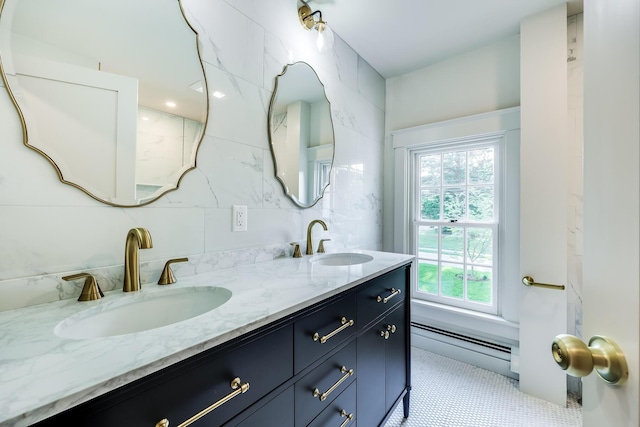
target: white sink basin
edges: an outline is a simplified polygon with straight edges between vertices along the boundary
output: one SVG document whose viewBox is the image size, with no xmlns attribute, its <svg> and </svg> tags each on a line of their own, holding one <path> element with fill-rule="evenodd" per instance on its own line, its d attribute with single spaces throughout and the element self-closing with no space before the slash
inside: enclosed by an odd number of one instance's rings
<svg viewBox="0 0 640 427">
<path fill-rule="evenodd" d="M 232 297 L 232 292 L 226 288 L 218 287 L 191 287 L 187 288 L 160 290 L 146 294 L 142 290 L 140 293 L 123 295 L 119 300 L 111 304 L 106 302 L 73 315 L 59 323 L 54 329 L 55 334 L 63 338 L 82 339 L 121 335 L 153 329 L 183 321 L 208 312 L 226 303 Z"/>
<path fill-rule="evenodd" d="M 366 263 L 374 259 L 369 255 L 357 253 L 334 253 L 330 254 L 318 255 L 311 258 L 310 262 L 321 265 L 330 266 L 345 266 L 361 264 Z"/>
</svg>

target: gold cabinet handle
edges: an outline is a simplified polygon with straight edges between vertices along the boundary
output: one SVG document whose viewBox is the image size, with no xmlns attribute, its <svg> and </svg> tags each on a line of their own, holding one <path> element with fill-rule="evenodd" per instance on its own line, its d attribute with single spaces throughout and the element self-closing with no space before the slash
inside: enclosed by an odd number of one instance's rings
<svg viewBox="0 0 640 427">
<path fill-rule="evenodd" d="M 242 384 L 240 378 L 237 377 L 232 380 L 230 385 L 235 391 L 232 392 L 190 418 L 177 426 L 178 427 L 185 427 L 191 424 L 232 399 L 240 394 L 242 394 L 249 390 L 250 386 L 248 382 Z M 169 427 L 169 421 L 165 418 L 157 423 L 155 427 Z"/>
<path fill-rule="evenodd" d="M 381 330 L 380 332 L 380 336 L 387 340 L 390 338 L 390 334 L 394 334 L 395 333 L 397 329 L 395 325 L 391 324 L 389 324 L 388 326 L 387 324 L 386 330 Z"/>
<path fill-rule="evenodd" d="M 337 388 L 349 377 L 355 373 L 353 369 L 348 370 L 345 366 L 340 367 L 340 372 L 344 374 L 336 383 L 325 392 L 321 394 L 317 387 L 313 391 L 313 396 L 318 397 L 320 401 L 323 401 Z"/>
<path fill-rule="evenodd" d="M 547 284 L 539 283 L 535 282 L 534 278 L 530 276 L 524 276 L 522 279 L 522 283 L 527 286 L 534 287 L 539 287 L 560 290 L 564 290 L 566 286 L 562 285 Z"/>
<path fill-rule="evenodd" d="M 385 304 L 391 299 L 397 295 L 401 294 L 401 290 L 399 289 L 392 288 L 391 290 L 391 294 L 383 299 L 381 296 L 377 296 L 376 300 L 379 304 L 381 301 L 384 305 Z"/>
<path fill-rule="evenodd" d="M 343 409 L 342 411 L 341 409 L 341 417 L 346 417 L 346 419 L 340 426 L 340 427 L 344 427 L 353 419 L 354 415 L 353 413 L 349 414 Z"/>
<path fill-rule="evenodd" d="M 354 325 L 354 319 L 347 321 L 346 317 L 341 317 L 341 326 L 327 335 L 320 337 L 318 332 L 314 333 L 313 338 L 314 341 L 318 341 L 322 344 L 326 343 L 326 341 L 335 335 L 347 328 Z"/>
<path fill-rule="evenodd" d="M 566 334 L 557 335 L 552 344 L 552 354 L 557 364 L 570 375 L 577 377 L 583 377 L 588 375 L 595 369 L 598 376 L 608 384 L 621 385 L 628 379 L 629 373 L 626 359 L 622 351 L 615 341 L 607 337 L 601 336 L 595 336 L 590 339 L 588 346 L 577 337 Z"/>
</svg>

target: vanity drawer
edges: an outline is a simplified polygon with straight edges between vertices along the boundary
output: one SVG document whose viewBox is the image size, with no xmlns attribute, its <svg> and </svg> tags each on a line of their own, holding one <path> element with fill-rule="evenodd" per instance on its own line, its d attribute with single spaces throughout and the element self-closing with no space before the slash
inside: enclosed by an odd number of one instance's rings
<svg viewBox="0 0 640 427">
<path fill-rule="evenodd" d="M 353 383 L 356 376 L 356 343 L 353 341 L 335 354 L 330 356 L 320 365 L 301 379 L 295 385 L 295 412 L 296 426 L 305 426 L 311 421 L 322 411 L 329 406 L 334 399 L 351 384 Z M 349 373 L 353 368 L 353 373 Z M 324 400 L 320 399 L 324 396 Z"/>
<path fill-rule="evenodd" d="M 292 376 L 293 331 L 291 325 L 266 333 L 261 337 L 243 344 L 239 343 L 226 352 L 215 352 L 171 366 L 44 421 L 41 426 L 89 425 L 93 427 L 110 426 L 152 427 L 165 418 L 171 426 L 179 425 L 239 389 L 233 389 L 231 385 L 234 378 L 240 378 L 241 384 L 249 383 L 248 389 L 232 398 L 193 423 L 192 427 L 205 426 L 213 427 L 221 425 L 283 383 Z"/>
<path fill-rule="evenodd" d="M 334 302 L 300 320 L 295 322 L 294 339 L 294 363 L 295 373 L 299 373 L 310 364 L 329 352 L 346 339 L 354 335 L 356 328 L 356 298 L 354 294 Z"/>
<path fill-rule="evenodd" d="M 226 427 L 263 427 L 267 426 L 288 427 L 294 427 L 294 412 L 293 408 L 294 394 L 293 386 L 291 386 L 264 406 L 239 423 L 230 422 Z"/>
<path fill-rule="evenodd" d="M 405 299 L 407 294 L 406 275 L 406 268 L 401 268 L 385 274 L 371 281 L 370 285 L 357 293 L 357 307 L 358 329 L 362 329 L 379 316 Z"/>
<path fill-rule="evenodd" d="M 351 427 L 356 426 L 356 382 L 353 383 L 322 411 L 307 427 L 323 427 L 327 426 L 338 427 Z"/>
</svg>

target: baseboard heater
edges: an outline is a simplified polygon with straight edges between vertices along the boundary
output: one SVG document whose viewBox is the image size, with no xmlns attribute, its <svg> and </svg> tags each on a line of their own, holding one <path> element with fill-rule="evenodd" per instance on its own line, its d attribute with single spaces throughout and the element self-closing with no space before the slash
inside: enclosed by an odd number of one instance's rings
<svg viewBox="0 0 640 427">
<path fill-rule="evenodd" d="M 414 322 L 411 322 L 411 326 L 436 334 L 447 337 L 451 339 L 459 340 L 497 351 L 505 353 L 509 355 L 511 354 L 511 347 L 501 345 L 491 342 L 467 336 L 435 327 Z"/>
</svg>

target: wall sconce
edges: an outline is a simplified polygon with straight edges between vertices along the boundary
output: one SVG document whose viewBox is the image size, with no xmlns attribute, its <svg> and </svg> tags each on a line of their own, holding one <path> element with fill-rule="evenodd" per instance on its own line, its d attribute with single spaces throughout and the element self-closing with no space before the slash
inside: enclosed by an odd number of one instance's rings
<svg viewBox="0 0 640 427">
<path fill-rule="evenodd" d="M 319 52 L 325 52 L 333 47 L 334 39 L 333 31 L 322 18 L 322 13 L 320 10 L 312 11 L 307 2 L 303 0 L 299 0 L 304 4 L 298 10 L 299 19 L 303 27 L 308 30 L 315 29 L 318 31 L 317 46 Z M 314 15 L 318 15 L 318 21 L 315 20 Z"/>
</svg>

